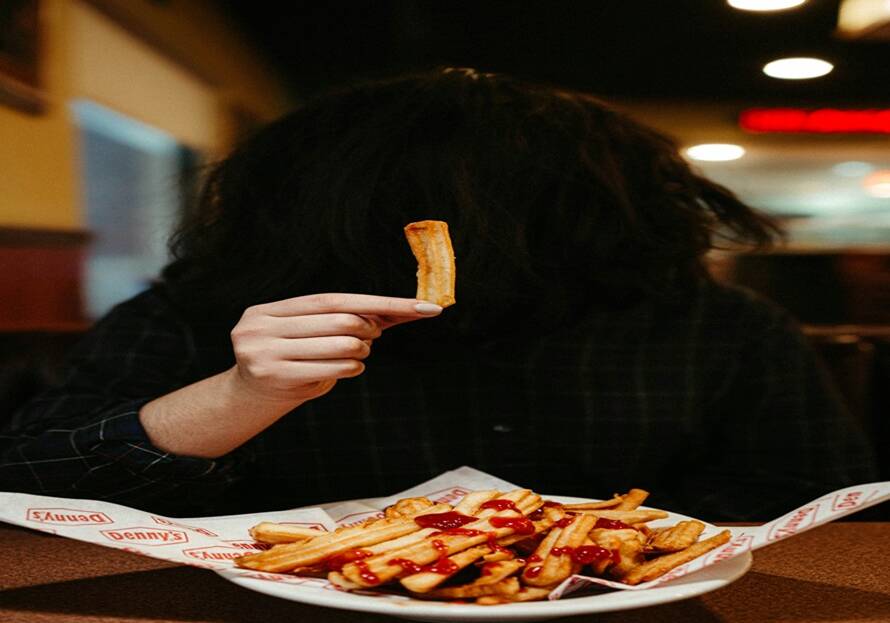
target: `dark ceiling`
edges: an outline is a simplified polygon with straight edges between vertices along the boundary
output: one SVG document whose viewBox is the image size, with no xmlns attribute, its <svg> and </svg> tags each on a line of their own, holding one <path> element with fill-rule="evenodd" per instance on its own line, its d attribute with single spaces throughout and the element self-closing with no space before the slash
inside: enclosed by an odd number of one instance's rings
<svg viewBox="0 0 890 623">
<path fill-rule="evenodd" d="M 741 100 L 753 103 L 823 104 L 890 106 L 890 42 L 845 41 L 834 36 L 839 0 L 810 0 L 800 8 L 774 13 L 756 13 L 734 10 L 723 0 L 669 0 L 483 1 L 471 2 L 420 0 L 332 0 L 328 2 L 269 2 L 219 1 L 222 7 L 287 79 L 298 96 L 351 78 L 381 76 L 404 70 L 444 65 L 470 66 L 480 70 L 502 72 L 578 88 L 605 96 L 644 98 L 690 98 L 700 100 Z M 779 56 L 818 55 L 836 64 L 833 74 L 810 81 L 780 81 L 764 76 L 759 68 Z"/>
</svg>

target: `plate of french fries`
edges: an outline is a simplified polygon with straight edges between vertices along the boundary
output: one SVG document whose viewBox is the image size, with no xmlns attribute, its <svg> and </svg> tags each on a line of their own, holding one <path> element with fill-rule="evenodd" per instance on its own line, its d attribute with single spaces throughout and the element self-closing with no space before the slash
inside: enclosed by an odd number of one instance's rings
<svg viewBox="0 0 890 623">
<path fill-rule="evenodd" d="M 692 597 L 724 586 L 744 574 L 752 563 L 750 554 L 733 558 L 689 575 L 666 581 L 677 568 L 729 542 L 730 532 L 685 516 L 642 506 L 649 493 L 638 488 L 602 501 L 541 495 L 527 489 L 471 491 L 454 504 L 436 503 L 424 497 L 404 498 L 386 508 L 383 515 L 325 533 L 287 524 L 259 521 L 250 531 L 254 541 L 266 544 L 266 550 L 241 556 L 234 561 L 240 572 L 223 574 L 226 579 L 260 592 L 309 604 L 433 621 L 531 620 L 642 607 Z M 597 578 L 599 586 L 580 578 Z M 579 584 L 587 588 L 573 592 Z"/>
</svg>

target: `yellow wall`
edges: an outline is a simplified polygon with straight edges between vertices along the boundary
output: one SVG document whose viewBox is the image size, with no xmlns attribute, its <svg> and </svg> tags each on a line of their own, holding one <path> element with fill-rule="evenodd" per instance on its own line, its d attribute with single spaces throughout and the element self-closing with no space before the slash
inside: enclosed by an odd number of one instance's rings
<svg viewBox="0 0 890 623">
<path fill-rule="evenodd" d="M 225 151 L 232 142 L 235 109 L 262 122 L 275 118 L 291 105 L 281 81 L 258 59 L 233 28 L 202 0 L 171 0 L 162 4 L 121 0 L 41 0 L 42 49 L 41 87 L 47 102 L 45 113 L 33 115 L 0 105 L 0 226 L 63 229 L 82 229 L 83 225 L 79 203 L 77 136 L 67 105 L 74 98 L 86 98 L 165 131 L 187 145 L 215 155 Z M 186 58 L 188 67 L 179 63 Z"/>
<path fill-rule="evenodd" d="M 39 115 L 32 115 L 4 106 L 0 106 L 0 226 L 29 226 L 62 229 L 77 228 L 81 224 L 75 201 L 77 190 L 73 168 L 74 138 L 66 108 L 67 78 L 67 35 L 64 25 L 66 10 L 65 0 L 44 0 L 42 7 L 43 44 L 42 49 L 42 88 L 47 100 L 47 111 Z"/>
<path fill-rule="evenodd" d="M 210 86 L 153 49 L 147 44 L 120 28 L 110 19 L 89 5 L 74 2 L 69 21 L 71 96 L 88 99 L 161 130 L 193 148 L 215 151 L 223 147 L 217 127 L 220 113 L 216 94 Z"/>
</svg>

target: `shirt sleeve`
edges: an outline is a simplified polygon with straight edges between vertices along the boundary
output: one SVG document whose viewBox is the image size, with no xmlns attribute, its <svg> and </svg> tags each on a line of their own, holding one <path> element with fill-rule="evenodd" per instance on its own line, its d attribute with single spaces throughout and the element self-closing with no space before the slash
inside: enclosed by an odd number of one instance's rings
<svg viewBox="0 0 890 623">
<path fill-rule="evenodd" d="M 152 290 L 116 307 L 90 331 L 69 356 L 63 381 L 28 403 L 0 428 L 0 490 L 26 492 L 52 496 L 101 499 L 170 514 L 201 514 L 201 507 L 222 494 L 236 479 L 246 456 L 238 451 L 216 460 L 177 456 L 152 446 L 137 414 L 145 403 L 199 379 L 196 350 L 190 330 L 178 317 L 162 295 Z"/>
<path fill-rule="evenodd" d="M 847 411 L 818 357 L 793 319 L 784 311 L 773 309 L 769 320 L 752 329 L 736 361 L 725 361 L 714 364 L 728 367 L 724 385 L 715 392 L 706 408 L 707 428 L 706 453 L 684 477 L 685 506 L 712 520 L 770 520 L 838 488 L 871 481 L 877 478 L 873 453 L 858 423 Z"/>
</svg>

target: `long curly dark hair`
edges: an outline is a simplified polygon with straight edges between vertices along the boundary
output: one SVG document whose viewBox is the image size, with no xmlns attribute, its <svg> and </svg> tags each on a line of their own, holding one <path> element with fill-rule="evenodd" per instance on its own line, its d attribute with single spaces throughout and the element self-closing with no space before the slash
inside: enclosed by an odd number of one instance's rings
<svg viewBox="0 0 890 623">
<path fill-rule="evenodd" d="M 487 334 L 512 330 L 517 316 L 553 323 L 567 322 L 593 307 L 628 306 L 643 298 L 674 292 L 707 276 L 702 257 L 723 238 L 766 246 L 779 232 L 774 224 L 739 201 L 730 191 L 693 172 L 670 139 L 585 94 L 469 70 L 440 70 L 351 86 L 315 99 L 256 133 L 210 171 L 196 208 L 187 215 L 171 242 L 174 259 L 162 274 L 172 296 L 193 313 L 235 317 L 252 304 L 315 292 L 334 291 L 414 296 L 416 267 L 401 230 L 410 221 L 437 219 L 449 222 L 458 264 L 457 305 L 440 319 L 452 335 Z"/>
</svg>

